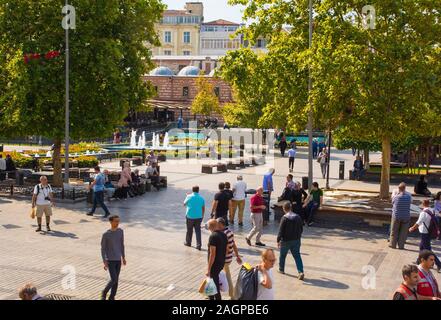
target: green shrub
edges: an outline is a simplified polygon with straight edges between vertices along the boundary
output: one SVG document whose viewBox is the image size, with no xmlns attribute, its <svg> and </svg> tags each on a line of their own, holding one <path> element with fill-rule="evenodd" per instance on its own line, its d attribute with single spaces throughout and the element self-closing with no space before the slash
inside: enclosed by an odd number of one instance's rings
<svg viewBox="0 0 441 320">
<path fill-rule="evenodd" d="M 98 161 L 96 157 L 90 156 L 81 156 L 76 159 L 78 163 L 78 167 L 81 168 L 92 168 L 98 165 L 99 162 Z"/>
<path fill-rule="evenodd" d="M 140 150 L 129 150 L 125 151 L 119 152 L 119 157 L 124 158 L 130 158 L 142 156 L 142 151 Z"/>
</svg>

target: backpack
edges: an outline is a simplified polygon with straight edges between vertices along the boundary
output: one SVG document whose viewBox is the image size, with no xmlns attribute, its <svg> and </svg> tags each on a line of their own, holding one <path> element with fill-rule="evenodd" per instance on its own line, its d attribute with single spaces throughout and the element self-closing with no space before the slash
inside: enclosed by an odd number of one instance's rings
<svg viewBox="0 0 441 320">
<path fill-rule="evenodd" d="M 437 239 L 440 235 L 440 229 L 438 223 L 435 218 L 435 214 L 430 210 L 428 209 L 426 209 L 423 211 L 430 215 L 431 219 L 430 222 L 429 227 L 424 223 L 423 223 L 426 228 L 428 231 L 431 239 Z"/>
<path fill-rule="evenodd" d="M 37 187 L 37 192 L 36 196 L 38 196 L 40 192 L 40 184 L 38 184 Z M 53 192 L 52 189 L 53 188 L 49 185 L 51 184 L 48 184 L 49 193 Z"/>
<path fill-rule="evenodd" d="M 235 288 L 235 292 L 234 296 L 235 300 L 257 300 L 258 288 L 259 283 L 258 280 L 258 272 L 257 268 L 246 268 L 243 264 L 240 270 Z"/>
</svg>

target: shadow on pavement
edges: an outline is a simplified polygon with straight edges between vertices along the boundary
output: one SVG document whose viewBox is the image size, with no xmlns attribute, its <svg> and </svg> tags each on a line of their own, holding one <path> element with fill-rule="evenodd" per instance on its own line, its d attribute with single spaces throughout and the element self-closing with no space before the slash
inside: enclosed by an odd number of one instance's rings
<svg viewBox="0 0 441 320">
<path fill-rule="evenodd" d="M 304 284 L 310 286 L 320 287 L 334 289 L 339 289 L 344 290 L 349 289 L 349 286 L 341 282 L 340 282 L 326 278 L 318 279 L 309 279 L 305 278 L 304 280 Z"/>
<path fill-rule="evenodd" d="M 79 239 L 76 234 L 70 233 L 66 233 L 58 231 L 53 231 L 49 232 L 43 232 L 41 233 L 47 236 L 63 238 Z"/>
</svg>

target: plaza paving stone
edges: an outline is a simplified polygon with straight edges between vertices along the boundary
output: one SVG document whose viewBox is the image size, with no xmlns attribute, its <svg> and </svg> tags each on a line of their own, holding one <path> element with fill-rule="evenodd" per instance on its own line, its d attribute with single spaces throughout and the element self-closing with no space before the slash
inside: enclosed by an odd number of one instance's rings
<svg viewBox="0 0 441 320">
<path fill-rule="evenodd" d="M 193 185 L 199 185 L 209 207 L 220 180 L 234 182 L 237 174 L 241 173 L 251 189 L 261 184 L 261 167 L 257 173 L 253 167 L 221 174 L 206 175 L 200 173 L 200 165 L 169 161 L 161 164 L 161 174 L 167 175 L 169 187 L 159 192 L 154 191 L 128 201 L 112 201 L 109 205 L 111 212 L 121 216 L 121 226 L 125 231 L 126 251 L 128 265 L 122 269 L 117 299 L 205 299 L 197 291 L 206 271 L 208 230 L 203 229 L 203 248 L 201 252 L 183 245 L 185 234 L 185 211 L 182 202 Z M 108 223 L 99 216 L 90 217 L 85 215 L 88 208 L 86 203 L 72 204 L 62 204 L 54 210 L 53 233 L 34 233 L 35 222 L 29 218 L 30 201 L 0 198 L 0 245 L 2 256 L 0 263 L 0 299 L 17 299 L 17 288 L 28 282 L 35 283 L 41 294 L 53 293 L 64 294 L 81 299 L 99 299 L 100 292 L 108 281 L 108 273 L 103 270 L 100 255 L 100 241 L 102 233 L 108 229 Z M 403 265 L 415 261 L 418 251 L 418 238 L 409 238 L 406 250 L 394 250 L 387 247 L 386 234 L 367 230 L 343 230 L 328 224 L 305 229 L 302 244 L 302 256 L 305 267 L 305 282 L 296 280 L 297 273 L 292 256 L 287 256 L 286 275 L 279 275 L 274 268 L 276 298 L 293 300 L 302 299 L 389 299 L 401 280 L 401 269 Z M 247 246 L 244 237 L 251 228 L 249 218 L 249 203 L 247 203 L 244 228 L 233 227 L 243 260 L 254 265 L 258 263 L 261 249 Z M 276 175 L 274 179 L 276 187 L 275 197 L 281 193 L 287 171 L 287 159 L 275 159 Z M 262 241 L 272 248 L 277 249 L 276 238 L 277 224 L 272 221 L 265 229 Z M 362 285 L 365 274 L 363 268 L 369 264 L 376 269 L 375 289 L 364 289 Z M 76 285 L 74 289 L 65 289 L 62 285 L 66 266 L 76 268 Z M 306 174 L 306 157 L 301 152 L 294 171 L 296 178 Z M 340 183 L 336 179 L 338 172 L 335 164 L 331 172 L 331 185 Z M 336 156 L 344 159 L 349 163 L 353 161 L 352 155 L 343 152 Z M 240 267 L 233 261 L 232 271 L 234 280 Z M 118 164 L 114 162 L 102 164 L 109 168 L 117 168 Z M 434 249 L 439 253 L 441 247 L 435 242 Z M 363 183 L 354 182 L 358 188 L 363 189 Z M 318 165 L 315 161 L 315 170 L 318 171 Z M 97 214 L 102 214 L 99 208 Z"/>
</svg>

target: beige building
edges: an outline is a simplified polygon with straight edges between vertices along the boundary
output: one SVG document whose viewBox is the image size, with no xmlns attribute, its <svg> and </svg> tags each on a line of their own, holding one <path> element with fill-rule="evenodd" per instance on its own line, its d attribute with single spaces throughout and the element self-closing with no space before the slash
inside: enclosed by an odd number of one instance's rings
<svg viewBox="0 0 441 320">
<path fill-rule="evenodd" d="M 161 47 L 157 47 L 153 48 L 153 55 L 166 56 L 190 56 L 199 55 L 200 51 L 200 27 L 203 22 L 203 4 L 200 2 L 187 2 L 184 7 L 184 10 L 168 10 L 164 11 L 161 21 L 155 26 L 160 38 L 161 43 Z"/>
</svg>

